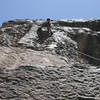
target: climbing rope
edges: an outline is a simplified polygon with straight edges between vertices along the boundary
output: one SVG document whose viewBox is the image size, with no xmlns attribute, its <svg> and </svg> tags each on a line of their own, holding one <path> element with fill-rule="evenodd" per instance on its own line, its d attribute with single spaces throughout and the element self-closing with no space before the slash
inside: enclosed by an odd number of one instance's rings
<svg viewBox="0 0 100 100">
<path fill-rule="evenodd" d="M 77 52 L 83 55 L 93 59 L 99 61 L 100 61 L 100 59 L 92 56 L 84 53 L 78 50 L 77 51 Z"/>
</svg>

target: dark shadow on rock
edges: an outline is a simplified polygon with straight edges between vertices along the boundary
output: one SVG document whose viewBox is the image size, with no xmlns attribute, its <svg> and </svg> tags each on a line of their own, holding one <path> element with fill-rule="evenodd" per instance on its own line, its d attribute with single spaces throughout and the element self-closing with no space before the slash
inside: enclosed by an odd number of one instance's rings
<svg viewBox="0 0 100 100">
<path fill-rule="evenodd" d="M 95 100 L 95 98 L 94 97 L 90 97 L 80 96 L 79 95 L 78 100 Z"/>
</svg>

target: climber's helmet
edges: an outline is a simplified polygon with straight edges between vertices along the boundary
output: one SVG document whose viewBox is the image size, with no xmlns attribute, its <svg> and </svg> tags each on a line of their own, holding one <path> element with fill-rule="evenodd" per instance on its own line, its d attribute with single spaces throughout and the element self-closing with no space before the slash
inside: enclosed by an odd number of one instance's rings
<svg viewBox="0 0 100 100">
<path fill-rule="evenodd" d="M 50 22 L 50 18 L 47 18 L 47 21 Z"/>
</svg>

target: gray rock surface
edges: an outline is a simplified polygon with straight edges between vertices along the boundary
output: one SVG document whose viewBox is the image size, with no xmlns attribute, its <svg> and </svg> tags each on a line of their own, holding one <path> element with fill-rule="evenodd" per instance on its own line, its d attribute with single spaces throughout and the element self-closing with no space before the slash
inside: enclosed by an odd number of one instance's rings
<svg viewBox="0 0 100 100">
<path fill-rule="evenodd" d="M 80 54 L 80 52 L 84 53 L 97 58 L 98 60 L 100 57 L 100 49 L 99 42 L 100 40 L 99 35 L 100 33 L 98 28 L 100 24 L 99 19 L 87 20 L 62 20 L 52 21 L 51 23 L 53 35 L 49 37 L 45 37 L 44 41 L 40 41 L 38 36 L 37 31 L 43 21 L 44 20 L 33 20 L 28 19 L 24 20 L 16 20 L 5 22 L 0 29 L 0 100 L 99 100 L 100 96 L 100 61 Z M 48 34 L 47 31 L 43 30 L 45 34 Z"/>
</svg>

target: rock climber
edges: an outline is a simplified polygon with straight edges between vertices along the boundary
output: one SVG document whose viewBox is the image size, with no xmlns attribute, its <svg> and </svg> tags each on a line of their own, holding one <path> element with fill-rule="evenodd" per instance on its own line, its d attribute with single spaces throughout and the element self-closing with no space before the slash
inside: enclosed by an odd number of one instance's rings
<svg viewBox="0 0 100 100">
<path fill-rule="evenodd" d="M 40 39 L 38 40 L 43 42 L 44 41 L 53 35 L 53 32 L 51 30 L 51 23 L 49 22 L 51 22 L 50 18 L 46 18 L 48 19 L 43 23 L 41 25 L 38 29 L 37 32 L 39 38 Z M 47 30 L 46 31 L 41 29 L 43 28 L 47 28 Z"/>
<path fill-rule="evenodd" d="M 43 23 L 42 23 L 40 28 L 42 29 L 42 28 L 46 27 L 49 34 L 50 32 L 51 34 L 51 25 L 50 20 L 51 22 L 50 18 L 46 18 L 48 19 Z"/>
</svg>

